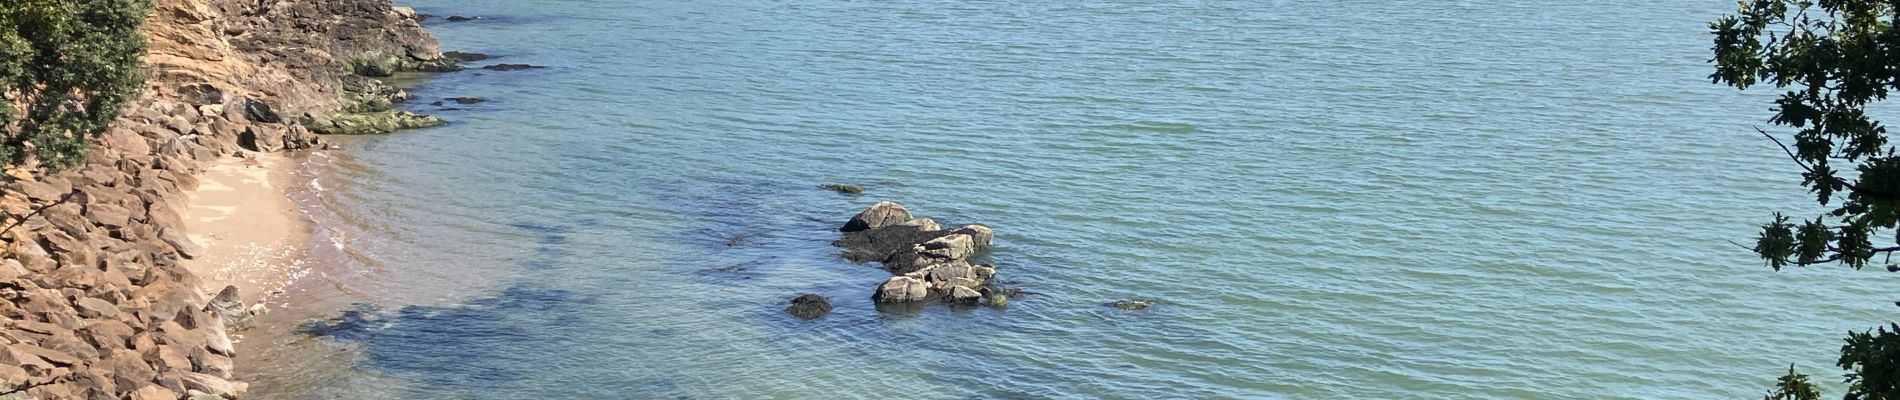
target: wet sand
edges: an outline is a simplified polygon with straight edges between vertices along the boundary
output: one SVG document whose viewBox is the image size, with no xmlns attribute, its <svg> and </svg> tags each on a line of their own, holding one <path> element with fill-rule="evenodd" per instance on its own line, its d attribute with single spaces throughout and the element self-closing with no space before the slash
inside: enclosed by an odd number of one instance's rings
<svg viewBox="0 0 1900 400">
<path fill-rule="evenodd" d="M 203 280 L 205 289 L 214 293 L 227 285 L 236 285 L 245 304 L 255 304 L 308 273 L 309 269 L 301 259 L 303 245 L 308 241 L 311 224 L 287 195 L 298 160 L 283 154 L 257 154 L 255 158 L 222 157 L 212 164 L 199 177 L 199 188 L 188 193 L 189 205 L 184 217 L 191 238 L 206 249 L 206 257 L 186 261 L 185 265 Z"/>
</svg>

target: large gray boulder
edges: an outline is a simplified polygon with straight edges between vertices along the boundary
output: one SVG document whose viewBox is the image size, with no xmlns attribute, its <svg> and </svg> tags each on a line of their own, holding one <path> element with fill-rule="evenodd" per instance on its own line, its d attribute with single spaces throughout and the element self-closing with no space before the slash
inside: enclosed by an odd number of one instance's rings
<svg viewBox="0 0 1900 400">
<path fill-rule="evenodd" d="M 975 249 L 980 250 L 985 249 L 989 247 L 994 236 L 993 231 L 988 226 L 974 224 L 966 225 L 950 232 L 954 234 L 959 234 L 970 235 Z"/>
<path fill-rule="evenodd" d="M 869 207 L 852 218 L 843 226 L 839 230 L 846 233 L 856 232 L 901 224 L 912 219 L 910 213 L 900 204 L 889 201 L 882 201 Z"/>
<path fill-rule="evenodd" d="M 947 292 L 947 300 L 955 303 L 966 304 L 973 304 L 977 302 L 981 299 L 981 292 L 964 286 L 952 286 Z"/>
<path fill-rule="evenodd" d="M 984 281 L 989 277 L 980 275 L 975 267 L 963 261 L 956 261 L 932 266 L 926 269 L 907 274 L 909 276 L 917 277 L 934 284 L 958 278 L 965 278 L 978 281 Z"/>
<path fill-rule="evenodd" d="M 954 233 L 946 236 L 935 238 L 918 245 L 916 252 L 936 258 L 950 260 L 962 260 L 970 258 L 976 251 L 975 241 L 971 235 Z"/>
<path fill-rule="evenodd" d="M 929 293 L 929 285 L 921 279 L 907 276 L 893 276 L 877 288 L 873 295 L 873 300 L 882 303 L 896 303 L 918 301 L 926 299 Z"/>
</svg>

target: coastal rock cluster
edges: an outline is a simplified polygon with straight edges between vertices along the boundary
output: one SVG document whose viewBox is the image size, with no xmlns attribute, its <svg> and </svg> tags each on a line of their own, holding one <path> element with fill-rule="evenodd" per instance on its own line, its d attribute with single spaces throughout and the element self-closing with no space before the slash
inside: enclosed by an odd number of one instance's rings
<svg viewBox="0 0 1900 400">
<path fill-rule="evenodd" d="M 52 175 L 28 166 L 9 166 L 0 186 L 0 332 L 0 395 L 39 399 L 120 399 L 237 398 L 248 386 L 233 380 L 235 350 L 229 330 L 248 325 L 250 313 L 239 301 L 235 287 L 208 288 L 179 261 L 202 256 L 205 250 L 187 235 L 181 214 L 205 162 L 236 153 L 310 148 L 320 145 L 311 121 L 388 108 L 369 103 L 393 99 L 397 93 L 349 68 L 352 62 L 379 60 L 395 70 L 443 70 L 455 62 L 441 55 L 434 40 L 417 26 L 413 11 L 395 7 L 386 0 L 157 0 L 143 30 L 150 47 L 143 59 L 148 78 L 145 90 L 98 139 L 87 163 Z"/>
<path fill-rule="evenodd" d="M 982 225 L 965 225 L 955 229 L 945 229 L 929 218 L 915 218 L 899 203 L 884 201 L 875 204 L 853 217 L 839 229 L 844 236 L 833 244 L 845 248 L 844 257 L 852 262 L 877 262 L 894 275 L 877 287 L 872 297 L 877 303 L 906 303 L 935 300 L 961 304 L 982 304 L 1001 306 L 1007 302 L 1007 297 L 991 283 L 997 269 L 992 265 L 969 263 L 971 258 L 989 247 L 994 235 L 991 229 Z"/>
</svg>

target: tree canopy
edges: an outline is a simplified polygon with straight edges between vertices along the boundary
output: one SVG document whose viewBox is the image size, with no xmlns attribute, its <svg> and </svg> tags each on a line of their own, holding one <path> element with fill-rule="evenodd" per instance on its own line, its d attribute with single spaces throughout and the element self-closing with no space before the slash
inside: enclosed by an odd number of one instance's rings
<svg viewBox="0 0 1900 400">
<path fill-rule="evenodd" d="M 0 100 L 0 154 L 0 162 L 19 165 L 34 157 L 48 170 L 57 170 L 83 162 L 92 138 L 116 118 L 122 106 L 137 95 L 143 79 L 138 60 L 144 51 L 144 42 L 138 31 L 146 15 L 150 0 L 0 0 Z"/>
<path fill-rule="evenodd" d="M 1714 37 L 1711 81 L 1744 90 L 1763 83 L 1784 91 L 1775 102 L 1768 121 L 1781 135 L 1757 127 L 1760 133 L 1775 142 L 1802 171 L 1802 184 L 1828 212 L 1798 222 L 1778 213 L 1762 228 L 1753 250 L 1772 268 L 1838 263 L 1858 270 L 1874 262 L 1889 263 L 1890 254 L 1900 250 L 1900 236 L 1888 241 L 1900 219 L 1900 156 L 1889 143 L 1886 126 L 1868 113 L 1868 106 L 1884 100 L 1900 81 L 1900 8 L 1900 0 L 1742 0 L 1737 13 L 1709 23 Z M 1850 399 L 1900 399 L 1900 324 L 1862 332 L 1850 332 L 1841 348 L 1840 361 Z M 1766 399 L 1814 399 L 1819 393 L 1793 367 Z M 1888 264 L 1888 271 L 1900 271 L 1900 266 Z"/>
</svg>

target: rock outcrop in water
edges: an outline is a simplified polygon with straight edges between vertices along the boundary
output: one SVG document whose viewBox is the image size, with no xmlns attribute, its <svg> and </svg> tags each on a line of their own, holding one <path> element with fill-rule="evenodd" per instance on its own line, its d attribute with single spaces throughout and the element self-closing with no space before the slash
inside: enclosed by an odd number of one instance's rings
<svg viewBox="0 0 1900 400">
<path fill-rule="evenodd" d="M 915 218 L 899 203 L 884 201 L 873 205 L 850 219 L 840 230 L 844 236 L 833 244 L 845 248 L 844 257 L 854 262 L 877 262 L 894 275 L 876 288 L 871 298 L 880 303 L 904 303 L 931 300 L 940 300 L 962 304 L 986 303 L 999 305 L 1003 302 L 988 300 L 1000 292 L 993 287 L 992 280 L 996 272 L 994 266 L 970 264 L 969 259 L 990 246 L 994 234 L 990 228 L 980 225 L 967 225 L 947 231 L 929 218 Z"/>
<path fill-rule="evenodd" d="M 790 305 L 784 310 L 789 314 L 806 319 L 816 318 L 828 313 L 832 310 L 832 306 L 827 298 L 823 296 L 815 294 L 803 294 L 790 301 Z"/>
<path fill-rule="evenodd" d="M 215 297 L 178 260 L 200 256 L 204 250 L 185 235 L 181 213 L 204 163 L 246 147 L 261 151 L 309 148 L 320 144 L 305 122 L 324 116 L 358 112 L 362 102 L 387 102 L 386 93 L 363 96 L 345 88 L 380 86 L 373 79 L 353 74 L 352 63 L 376 62 L 377 72 L 445 70 L 455 62 L 440 55 L 437 45 L 416 23 L 414 13 L 383 0 L 156 0 L 143 31 L 150 46 L 143 59 L 147 77 L 146 89 L 99 138 L 87 163 L 54 175 L 11 165 L 0 185 L 0 343 L 0 393 L 34 399 L 117 399 L 236 398 L 248 387 L 232 379 L 235 353 L 227 328 L 250 323 L 232 288 Z"/>
</svg>

